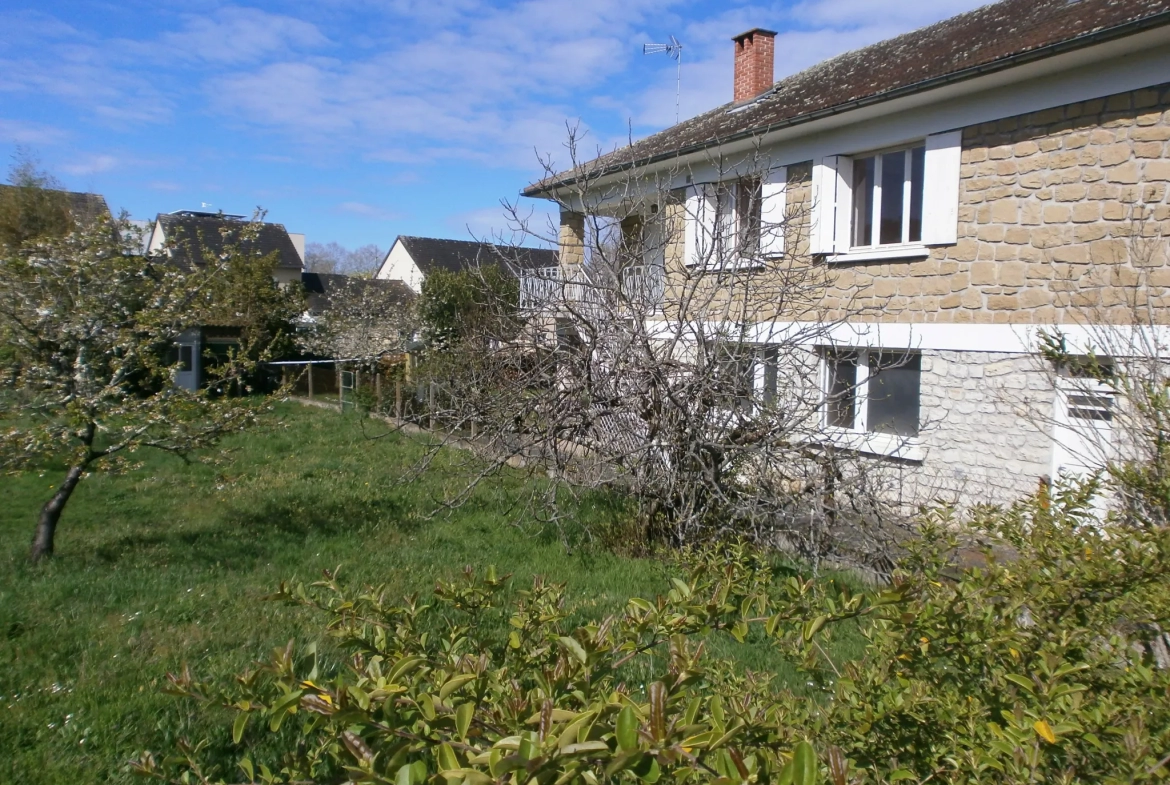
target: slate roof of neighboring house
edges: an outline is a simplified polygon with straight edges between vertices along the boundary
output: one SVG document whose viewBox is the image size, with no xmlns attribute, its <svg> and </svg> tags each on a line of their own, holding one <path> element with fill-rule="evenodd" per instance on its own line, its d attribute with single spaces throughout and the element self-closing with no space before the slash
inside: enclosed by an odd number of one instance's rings
<svg viewBox="0 0 1170 785">
<path fill-rule="evenodd" d="M 279 254 L 279 267 L 287 269 L 302 269 L 303 262 L 283 224 L 263 223 L 258 226 L 256 237 L 245 240 L 240 240 L 240 231 L 251 224 L 239 216 L 182 211 L 175 213 L 159 214 L 157 220 L 161 223 L 167 241 L 173 243 L 172 258 L 183 264 L 202 263 L 207 251 L 218 254 L 224 252 L 229 243 L 239 243 L 241 249 L 263 257 L 275 251 Z"/>
<path fill-rule="evenodd" d="M 1170 0 L 1005 0 L 833 58 L 780 80 L 761 96 L 739 104 L 729 103 L 601 157 L 585 165 L 591 176 L 671 157 L 812 120 L 859 106 L 891 99 L 1125 35 L 1170 23 Z M 538 196 L 551 187 L 574 180 L 574 169 L 537 182 L 524 190 L 526 196 Z"/>
<path fill-rule="evenodd" d="M 416 295 L 403 281 L 361 278 L 339 274 L 304 272 L 301 277 L 307 296 L 307 308 L 311 314 L 318 315 L 328 310 L 333 304 L 334 298 L 347 295 L 352 296 L 359 295 L 372 290 L 382 291 L 399 303 L 406 303 Z"/>
<path fill-rule="evenodd" d="M 456 272 L 481 265 L 507 263 L 502 266 L 516 266 L 522 269 L 534 269 L 557 266 L 558 262 L 556 250 L 505 246 L 499 246 L 489 243 L 423 237 L 399 236 L 398 241 L 402 242 L 414 262 L 425 275 L 433 270 L 440 269 Z"/>
<path fill-rule="evenodd" d="M 68 199 L 71 215 L 77 220 L 83 223 L 88 223 L 101 217 L 109 218 L 113 216 L 103 195 L 83 192 L 58 191 L 54 189 L 48 189 L 55 193 L 63 193 Z M 18 186 L 4 184 L 0 186 L 0 190 L 16 189 Z"/>
<path fill-rule="evenodd" d="M 99 194 L 80 192 L 67 192 L 70 203 L 70 210 L 75 219 L 84 222 L 91 222 L 102 217 L 113 217 L 104 196 Z"/>
</svg>

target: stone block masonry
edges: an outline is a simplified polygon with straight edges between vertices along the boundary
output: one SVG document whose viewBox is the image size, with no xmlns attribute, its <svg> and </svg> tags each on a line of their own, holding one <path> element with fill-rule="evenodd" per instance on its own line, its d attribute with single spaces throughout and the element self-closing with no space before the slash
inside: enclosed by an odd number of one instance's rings
<svg viewBox="0 0 1170 785">
<path fill-rule="evenodd" d="M 1170 84 L 1081 102 L 963 129 L 958 243 L 931 249 L 929 259 L 843 265 L 832 271 L 825 301 L 831 316 L 845 316 L 845 307 L 870 311 L 864 319 L 905 322 L 1052 324 L 1092 319 L 1123 323 L 1131 320 L 1135 307 L 1152 307 L 1155 320 L 1170 324 L 1170 272 L 1165 241 L 1170 235 Z M 831 311 L 840 302 L 841 314 Z"/>
</svg>

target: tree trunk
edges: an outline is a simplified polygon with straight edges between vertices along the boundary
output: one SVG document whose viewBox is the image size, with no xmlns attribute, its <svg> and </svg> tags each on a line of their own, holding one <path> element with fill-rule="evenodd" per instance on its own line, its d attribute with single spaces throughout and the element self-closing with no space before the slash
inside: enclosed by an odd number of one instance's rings
<svg viewBox="0 0 1170 785">
<path fill-rule="evenodd" d="M 62 512 L 73 491 L 81 478 L 86 462 L 71 468 L 54 495 L 42 508 L 38 521 L 30 555 L 31 561 L 36 562 L 53 554 L 55 530 Z"/>
</svg>

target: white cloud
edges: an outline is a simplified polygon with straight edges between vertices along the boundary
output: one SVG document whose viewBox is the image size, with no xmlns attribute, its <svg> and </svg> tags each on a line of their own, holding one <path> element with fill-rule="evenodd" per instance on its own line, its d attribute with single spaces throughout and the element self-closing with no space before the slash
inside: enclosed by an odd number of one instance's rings
<svg viewBox="0 0 1170 785">
<path fill-rule="evenodd" d="M 296 48 L 314 48 L 326 45 L 330 41 L 312 24 L 292 17 L 266 12 L 255 8 L 225 7 L 216 10 L 209 15 L 190 15 L 186 17 L 183 31 L 163 34 L 158 42 L 158 50 L 174 55 L 220 63 L 240 63 L 253 61 L 270 54 Z"/>
<path fill-rule="evenodd" d="M 555 247 L 557 235 L 556 226 L 559 218 L 548 204 L 543 202 L 535 203 L 527 199 L 515 216 L 500 205 L 472 210 L 454 215 L 446 219 L 452 238 L 496 242 L 507 245 L 518 245 L 540 247 Z"/>
<path fill-rule="evenodd" d="M 373 205 L 355 201 L 347 201 L 336 206 L 338 211 L 385 222 L 400 220 L 405 216 L 401 213 Z"/>
<path fill-rule="evenodd" d="M 62 165 L 61 169 L 68 174 L 76 176 L 85 176 L 107 172 L 125 163 L 115 156 L 105 154 L 89 155 L 83 159 Z"/>
<path fill-rule="evenodd" d="M 43 124 L 10 119 L 0 118 L 0 141 L 9 141 L 17 144 L 41 146 L 48 146 L 61 143 L 68 139 L 70 134 L 62 129 Z"/>
</svg>

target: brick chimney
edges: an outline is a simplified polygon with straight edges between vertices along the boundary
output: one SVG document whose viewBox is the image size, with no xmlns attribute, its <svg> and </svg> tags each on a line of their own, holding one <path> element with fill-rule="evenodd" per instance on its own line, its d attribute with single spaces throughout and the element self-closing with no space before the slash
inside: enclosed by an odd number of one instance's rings
<svg viewBox="0 0 1170 785">
<path fill-rule="evenodd" d="M 774 84 L 774 52 L 776 32 L 759 28 L 755 28 L 733 38 L 735 46 L 734 73 L 734 102 L 738 103 L 755 98 Z"/>
</svg>

